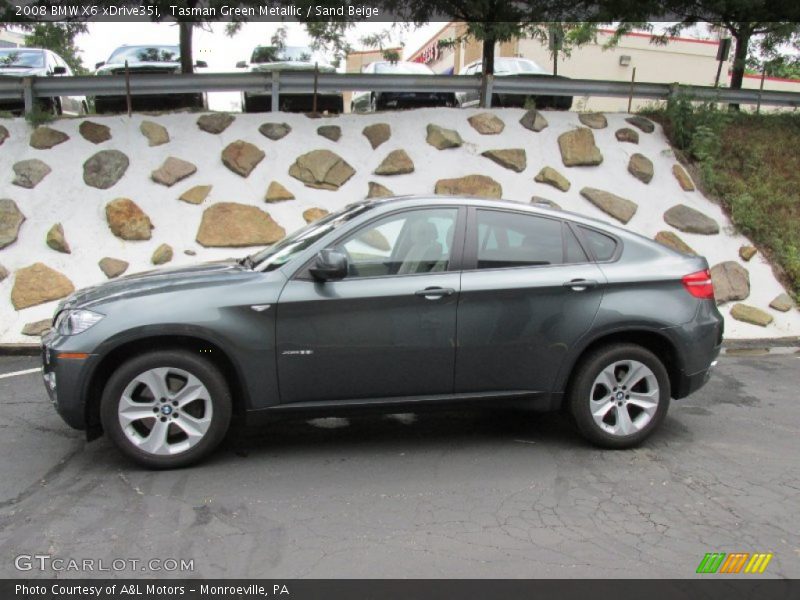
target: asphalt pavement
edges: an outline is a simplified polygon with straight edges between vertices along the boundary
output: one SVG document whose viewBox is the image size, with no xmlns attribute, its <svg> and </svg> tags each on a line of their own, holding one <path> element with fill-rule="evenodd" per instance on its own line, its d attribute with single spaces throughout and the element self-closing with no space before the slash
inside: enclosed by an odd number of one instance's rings
<svg viewBox="0 0 800 600">
<path fill-rule="evenodd" d="M 625 451 L 601 451 L 585 444 L 563 415 L 478 410 L 272 423 L 260 429 L 236 430 L 210 460 L 192 469 L 151 473 L 127 462 L 105 438 L 90 443 L 63 423 L 49 403 L 37 372 L 13 374 L 38 367 L 35 357 L 0 357 L 0 577 L 163 577 L 368 578 L 691 577 L 707 552 L 773 552 L 764 576 L 800 578 L 800 354 L 722 357 L 711 382 L 694 396 L 673 403 L 663 427 L 641 448 Z M 91 571 L 70 569 L 84 559 L 94 560 Z"/>
</svg>

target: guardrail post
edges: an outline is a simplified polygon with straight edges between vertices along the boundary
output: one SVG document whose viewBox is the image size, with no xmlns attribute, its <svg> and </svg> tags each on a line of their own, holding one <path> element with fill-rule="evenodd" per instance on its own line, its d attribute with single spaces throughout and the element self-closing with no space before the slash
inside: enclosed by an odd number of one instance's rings
<svg viewBox="0 0 800 600">
<path fill-rule="evenodd" d="M 494 74 L 487 76 L 487 81 L 485 103 L 484 101 L 485 107 L 483 108 L 492 108 L 492 94 L 494 78 Z"/>
<path fill-rule="evenodd" d="M 25 114 L 32 114 L 34 107 L 33 82 L 33 77 L 24 77 L 22 80 L 23 89 L 24 109 Z"/>
<path fill-rule="evenodd" d="M 279 109 L 279 83 L 280 71 L 272 71 L 271 94 L 271 111 L 276 113 Z"/>
</svg>

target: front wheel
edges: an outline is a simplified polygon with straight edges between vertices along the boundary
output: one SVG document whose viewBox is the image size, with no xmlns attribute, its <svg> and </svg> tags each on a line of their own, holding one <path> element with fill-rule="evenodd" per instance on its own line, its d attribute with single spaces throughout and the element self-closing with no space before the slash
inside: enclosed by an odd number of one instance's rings
<svg viewBox="0 0 800 600">
<path fill-rule="evenodd" d="M 635 344 L 617 344 L 595 350 L 581 362 L 571 385 L 568 398 L 570 411 L 580 432 L 591 442 L 604 448 L 619 449 L 632 447 L 640 443 L 654 431 L 664 418 L 668 410 L 671 392 L 668 374 L 662 362 L 649 350 Z"/>
<path fill-rule="evenodd" d="M 148 353 L 134 358 L 117 368 L 106 385 L 101 402 L 101 419 L 104 430 L 123 453 L 143 466 L 161 469 L 182 467 L 197 462 L 211 452 L 224 438 L 230 422 L 232 401 L 226 380 L 214 364 L 199 356 L 185 351 L 174 350 Z"/>
</svg>

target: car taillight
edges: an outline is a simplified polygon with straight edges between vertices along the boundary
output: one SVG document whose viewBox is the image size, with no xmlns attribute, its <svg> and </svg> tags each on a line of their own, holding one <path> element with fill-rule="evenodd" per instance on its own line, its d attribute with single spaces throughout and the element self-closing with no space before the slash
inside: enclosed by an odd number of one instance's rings
<svg viewBox="0 0 800 600">
<path fill-rule="evenodd" d="M 702 299 L 714 299 L 714 289 L 709 269 L 696 272 L 686 275 L 682 278 L 682 282 L 686 290 L 694 297 Z"/>
</svg>

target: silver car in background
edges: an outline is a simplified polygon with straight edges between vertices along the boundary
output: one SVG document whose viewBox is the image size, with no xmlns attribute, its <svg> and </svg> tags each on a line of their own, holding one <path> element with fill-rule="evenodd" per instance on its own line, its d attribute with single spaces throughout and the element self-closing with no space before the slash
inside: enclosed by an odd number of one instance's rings
<svg viewBox="0 0 800 600">
<path fill-rule="evenodd" d="M 1 48 L 0 53 L 0 78 L 11 77 L 19 78 L 24 77 L 49 77 L 72 76 L 72 71 L 62 57 L 49 50 L 37 48 Z M 86 96 L 59 96 L 50 98 L 41 98 L 37 99 L 39 109 L 57 116 L 63 114 L 81 115 L 89 112 Z M 24 102 L 21 98 L 10 100 L 0 100 L 0 111 L 8 111 L 16 114 L 24 112 Z"/>
<path fill-rule="evenodd" d="M 350 107 L 351 112 L 374 112 L 394 108 L 455 106 L 455 95 L 451 92 L 427 92 L 399 91 L 378 92 L 372 91 L 354 91 L 352 97 Z M 361 69 L 363 73 L 389 75 L 413 75 L 426 77 L 435 75 L 434 71 L 425 64 L 413 62 L 392 61 L 376 61 Z"/>
</svg>

